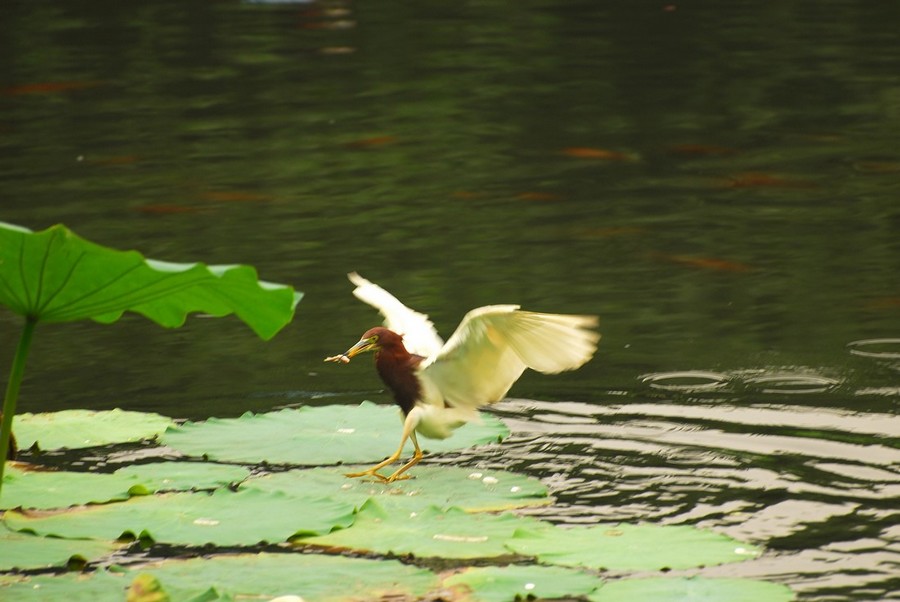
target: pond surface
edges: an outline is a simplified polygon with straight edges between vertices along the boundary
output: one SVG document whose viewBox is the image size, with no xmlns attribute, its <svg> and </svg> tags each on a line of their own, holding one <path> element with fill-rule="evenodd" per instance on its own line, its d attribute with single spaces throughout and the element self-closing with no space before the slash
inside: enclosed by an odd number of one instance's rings
<svg viewBox="0 0 900 602">
<path fill-rule="evenodd" d="M 291 284 L 306 294 L 291 325 L 266 344 L 235 320 L 193 320 L 183 329 L 167 332 L 133 315 L 110 327 L 93 324 L 43 325 L 37 330 L 19 411 L 127 408 L 186 418 L 230 416 L 295 404 L 390 402 L 368 362 L 325 366 L 321 358 L 344 350 L 379 317 L 352 297 L 345 273 L 356 270 L 429 315 L 446 338 L 467 310 L 490 303 L 517 303 L 534 310 L 598 314 L 604 336 L 595 361 L 577 372 L 551 377 L 527 374 L 496 410 L 515 433 L 506 445 L 431 461 L 513 468 L 545 479 L 559 500 L 543 516 L 571 523 L 623 520 L 697 524 L 767 546 L 770 553 L 758 561 L 707 570 L 703 574 L 752 576 L 788 584 L 806 601 L 888 600 L 900 587 L 900 425 L 896 416 L 900 388 L 900 48 L 896 42 L 898 4 L 845 2 L 601 3 L 582 0 L 457 3 L 250 3 L 185 0 L 130 3 L 6 1 L 0 9 L 0 219 L 40 230 L 59 221 L 96 242 L 166 260 L 253 264 L 264 279 Z M 19 328 L 18 317 L 0 312 L 0 362 L 9 365 Z"/>
</svg>

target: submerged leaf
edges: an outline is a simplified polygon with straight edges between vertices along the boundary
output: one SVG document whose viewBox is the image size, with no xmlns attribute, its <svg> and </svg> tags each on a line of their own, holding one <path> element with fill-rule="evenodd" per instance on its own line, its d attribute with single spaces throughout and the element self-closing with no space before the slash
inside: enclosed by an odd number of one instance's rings
<svg viewBox="0 0 900 602">
<path fill-rule="evenodd" d="M 172 419 L 158 414 L 115 409 L 107 411 L 97 411 L 75 409 L 63 411 L 33 414 L 27 413 L 16 416 L 16 433 L 20 448 L 25 449 L 37 444 L 40 449 L 47 450 L 64 448 L 73 449 L 116 443 L 134 442 L 159 436 L 167 428 L 174 425 Z"/>
<path fill-rule="evenodd" d="M 200 263 L 170 263 L 147 259 L 135 251 L 119 251 L 93 243 L 79 237 L 64 226 L 57 225 L 38 233 L 0 221 L 0 302 L 19 314 L 37 321 L 58 322 L 89 318 L 104 323 L 115 322 L 126 311 L 139 313 L 163 326 L 181 327 L 189 313 L 201 312 L 218 317 L 235 314 L 264 339 L 271 338 L 292 319 L 295 307 L 301 296 L 288 286 L 259 281 L 254 267 L 240 265 L 210 266 Z"/>
<path fill-rule="evenodd" d="M 664 526 L 649 524 L 601 524 L 588 527 L 541 529 L 534 531 L 520 530 L 507 546 L 516 553 L 536 557 L 544 563 L 614 570 L 648 570 L 679 569 L 741 561 L 756 557 L 760 553 L 755 548 L 714 532 L 684 525 Z"/>
<path fill-rule="evenodd" d="M 399 443 L 401 428 L 399 410 L 394 406 L 380 406 L 367 401 L 358 406 L 337 405 L 283 410 L 262 414 L 247 413 L 235 419 L 211 419 L 169 428 L 162 437 L 162 443 L 187 455 L 202 456 L 221 461 L 308 465 L 366 462 L 374 462 L 390 455 Z M 443 452 L 501 440 L 510 433 L 498 418 L 484 414 L 481 424 L 467 423 L 446 440 L 419 439 L 421 446 L 427 452 Z M 412 455 L 412 445 L 408 444 L 406 453 Z"/>
</svg>

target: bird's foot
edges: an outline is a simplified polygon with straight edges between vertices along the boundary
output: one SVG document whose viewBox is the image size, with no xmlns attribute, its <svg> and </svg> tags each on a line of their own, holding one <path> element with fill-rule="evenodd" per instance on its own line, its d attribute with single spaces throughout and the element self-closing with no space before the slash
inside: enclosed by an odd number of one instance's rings
<svg viewBox="0 0 900 602">
<path fill-rule="evenodd" d="M 387 483 L 391 482 L 389 478 L 379 473 L 374 469 L 370 469 L 365 471 L 352 473 L 345 473 L 344 476 L 351 478 L 355 478 L 370 477 L 375 479 L 381 483 Z"/>
<path fill-rule="evenodd" d="M 345 473 L 345 476 L 349 478 L 355 478 L 370 477 L 376 480 L 376 482 L 383 484 L 387 484 L 412 478 L 410 475 L 400 473 L 399 471 L 394 473 L 389 476 L 385 476 L 379 473 L 374 469 L 369 469 L 369 470 L 353 473 Z"/>
<path fill-rule="evenodd" d="M 395 473 L 386 478 L 386 483 L 392 483 L 398 481 L 407 480 L 412 478 L 412 476 L 408 474 L 399 474 L 395 472 Z"/>
</svg>

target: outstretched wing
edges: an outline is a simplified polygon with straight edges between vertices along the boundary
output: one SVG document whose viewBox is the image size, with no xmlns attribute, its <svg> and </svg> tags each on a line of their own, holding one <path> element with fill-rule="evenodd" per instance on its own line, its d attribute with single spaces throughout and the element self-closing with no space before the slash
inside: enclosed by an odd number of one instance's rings
<svg viewBox="0 0 900 602">
<path fill-rule="evenodd" d="M 427 315 L 415 311 L 407 307 L 391 294 L 379 286 L 353 272 L 347 276 L 355 286 L 353 293 L 357 298 L 377 309 L 385 318 L 384 325 L 389 329 L 403 336 L 404 345 L 409 352 L 425 357 L 429 357 L 438 353 L 444 344 Z"/>
<path fill-rule="evenodd" d="M 426 361 L 419 373 L 425 387 L 425 396 L 434 403 L 439 393 L 447 404 L 454 407 L 478 407 L 501 400 L 527 367 L 543 373 L 555 373 L 576 369 L 592 358 L 601 335 L 595 330 L 598 318 L 590 316 L 550 314 L 522 311 L 516 305 L 483 306 L 469 312 L 452 336 L 437 355 Z"/>
</svg>

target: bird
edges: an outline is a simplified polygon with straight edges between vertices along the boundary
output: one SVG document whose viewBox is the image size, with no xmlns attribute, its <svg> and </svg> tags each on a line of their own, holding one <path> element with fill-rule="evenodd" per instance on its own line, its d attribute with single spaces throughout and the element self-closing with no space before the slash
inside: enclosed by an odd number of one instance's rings
<svg viewBox="0 0 900 602">
<path fill-rule="evenodd" d="M 463 424 L 479 420 L 478 409 L 501 400 L 527 368 L 548 375 L 576 369 L 588 362 L 595 354 L 600 336 L 597 316 L 542 313 L 521 310 L 520 305 L 490 305 L 469 310 L 446 343 L 440 338 L 428 316 L 407 307 L 388 291 L 353 272 L 347 275 L 354 287 L 353 295 L 378 310 L 384 318 L 384 325 L 370 328 L 345 353 L 328 357 L 323 361 L 346 364 L 361 353 L 374 352 L 376 370 L 401 410 L 403 423 L 400 445 L 392 455 L 367 470 L 345 474 L 350 478 L 370 477 L 384 484 L 410 478 L 408 472 L 424 456 L 417 439 L 417 433 L 427 438 L 444 439 Z M 407 439 L 415 446 L 412 458 L 389 475 L 379 472 L 400 460 Z"/>
</svg>

